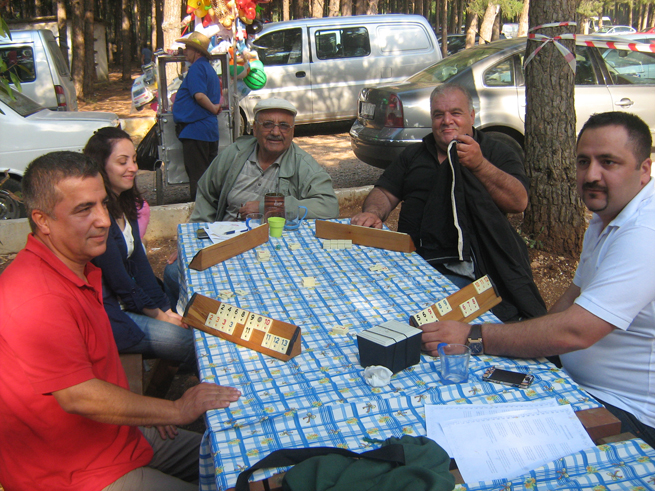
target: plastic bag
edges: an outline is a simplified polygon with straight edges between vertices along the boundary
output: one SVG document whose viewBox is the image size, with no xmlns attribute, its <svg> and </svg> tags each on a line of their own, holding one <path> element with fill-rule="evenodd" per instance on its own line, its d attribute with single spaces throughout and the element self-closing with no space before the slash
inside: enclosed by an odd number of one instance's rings
<svg viewBox="0 0 655 491">
<path fill-rule="evenodd" d="M 142 170 L 155 171 L 155 164 L 159 159 L 158 148 L 160 144 L 160 137 L 158 125 L 156 122 L 151 128 L 143 139 L 139 144 L 137 148 L 137 160 L 138 168 Z"/>
</svg>

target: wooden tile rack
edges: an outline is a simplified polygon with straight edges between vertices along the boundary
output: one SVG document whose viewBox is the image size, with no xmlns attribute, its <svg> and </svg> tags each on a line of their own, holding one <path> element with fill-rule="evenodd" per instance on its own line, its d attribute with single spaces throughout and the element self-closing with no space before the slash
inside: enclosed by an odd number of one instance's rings
<svg viewBox="0 0 655 491">
<path fill-rule="evenodd" d="M 200 271 L 204 270 L 219 263 L 236 256 L 268 241 L 269 237 L 269 224 L 265 224 L 227 240 L 204 248 L 197 253 L 189 264 L 189 268 Z"/>
<path fill-rule="evenodd" d="M 431 322 L 447 320 L 453 320 L 468 323 L 494 307 L 502 301 L 496 290 L 495 286 L 489 277 L 485 275 L 467 286 L 416 314 L 410 316 L 410 324 L 416 327 Z"/>
<path fill-rule="evenodd" d="M 281 360 L 287 361 L 301 353 L 301 331 L 300 327 L 245 310 L 196 293 L 192 296 L 185 310 L 183 320 L 187 324 L 207 333 L 227 340 Z"/>
<path fill-rule="evenodd" d="M 354 244 L 407 253 L 414 252 L 416 249 L 411 237 L 407 234 L 379 229 L 346 224 L 322 220 L 316 220 L 316 237 L 325 239 L 350 240 Z"/>
</svg>

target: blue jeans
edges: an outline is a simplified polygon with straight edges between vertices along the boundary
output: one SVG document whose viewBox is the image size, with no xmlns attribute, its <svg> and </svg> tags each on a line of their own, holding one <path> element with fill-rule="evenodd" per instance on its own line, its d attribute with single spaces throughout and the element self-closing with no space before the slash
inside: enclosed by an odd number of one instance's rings
<svg viewBox="0 0 655 491">
<path fill-rule="evenodd" d="M 147 316 L 126 311 L 125 314 L 129 316 L 146 335 L 138 344 L 120 351 L 123 353 L 139 353 L 151 357 L 159 358 L 180 363 L 180 370 L 190 372 L 197 372 L 193 328 L 185 329 L 174 324 L 154 319 Z"/>
<path fill-rule="evenodd" d="M 163 276 L 164 290 L 169 300 L 172 310 L 176 311 L 178 301 L 180 292 L 179 279 L 179 268 L 177 259 L 171 264 L 167 264 L 165 268 Z"/>
<path fill-rule="evenodd" d="M 624 410 L 607 403 L 597 398 L 595 399 L 602 404 L 615 416 L 621 421 L 621 432 L 629 432 L 645 441 L 646 443 L 655 448 L 655 428 L 648 426 L 641 422 L 632 414 Z"/>
</svg>

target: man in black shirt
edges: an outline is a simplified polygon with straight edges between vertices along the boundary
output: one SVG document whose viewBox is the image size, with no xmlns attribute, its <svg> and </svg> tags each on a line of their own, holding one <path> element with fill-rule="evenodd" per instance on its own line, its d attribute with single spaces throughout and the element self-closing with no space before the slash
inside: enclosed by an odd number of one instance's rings
<svg viewBox="0 0 655 491">
<path fill-rule="evenodd" d="M 351 224 L 380 228 L 393 209 L 403 201 L 397 230 L 409 234 L 417 247 L 417 252 L 458 286 L 462 287 L 487 273 L 497 286 L 504 301 L 493 312 L 504 321 L 546 314 L 545 305 L 533 281 L 526 246 L 504 214 L 524 212 L 528 202 L 528 181 L 520 156 L 509 147 L 472 128 L 475 115 L 470 94 L 465 88 L 451 83 L 436 87 L 431 96 L 432 133 L 426 136 L 421 143 L 408 147 L 392 165 L 386 169 L 365 201 L 362 212 L 352 218 Z"/>
</svg>

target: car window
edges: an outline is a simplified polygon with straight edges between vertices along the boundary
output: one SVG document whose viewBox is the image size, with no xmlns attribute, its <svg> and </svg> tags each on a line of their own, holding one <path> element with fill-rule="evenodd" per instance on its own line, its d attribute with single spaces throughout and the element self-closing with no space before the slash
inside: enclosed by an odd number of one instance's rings
<svg viewBox="0 0 655 491">
<path fill-rule="evenodd" d="M 575 85 L 598 85 L 598 80 L 591 57 L 589 48 L 585 46 L 576 45 L 576 64 Z M 520 61 L 517 62 L 521 69 L 520 79 L 517 85 L 521 86 L 525 85 L 523 69 L 524 54 L 520 54 Z"/>
<path fill-rule="evenodd" d="M 419 72 L 408 79 L 408 82 L 415 83 L 442 83 L 447 81 L 468 68 L 476 62 L 494 54 L 503 48 L 496 48 L 486 47 L 482 49 L 474 48 L 461 51 L 444 59 L 438 63 L 427 68 Z"/>
<path fill-rule="evenodd" d="M 31 99 L 13 90 L 12 89 L 13 99 L 8 94 L 3 91 L 0 91 L 0 101 L 8 106 L 21 116 L 25 117 L 44 109 L 43 107 Z"/>
<path fill-rule="evenodd" d="M 10 81 L 10 77 L 9 72 L 14 73 L 21 82 L 30 82 L 35 81 L 36 77 L 33 48 L 26 46 L 17 47 L 13 46 L 6 48 L 0 48 L 0 56 L 8 69 L 0 74 L 4 78 Z"/>
<path fill-rule="evenodd" d="M 301 28 L 295 28 L 280 30 L 264 34 L 252 43 L 258 54 L 259 60 L 266 66 L 273 66 L 298 64 L 303 62 L 302 49 L 302 32 Z"/>
<path fill-rule="evenodd" d="M 576 46 L 575 54 L 576 56 L 576 64 L 575 85 L 598 85 L 598 80 L 594 69 L 594 65 L 591 59 L 589 48 L 585 46 Z"/>
<path fill-rule="evenodd" d="M 316 31 L 315 38 L 317 58 L 321 60 L 362 57 L 368 56 L 371 52 L 369 35 L 368 30 L 364 27 L 321 30 Z"/>
<path fill-rule="evenodd" d="M 514 72 L 513 57 L 507 58 L 509 59 L 504 60 L 484 72 L 484 85 L 490 87 L 497 87 L 514 86 Z"/>
<path fill-rule="evenodd" d="M 649 84 L 655 84 L 655 53 L 650 53 L 626 50 L 606 49 L 601 49 L 600 51 L 614 84 L 618 85 Z"/>
<path fill-rule="evenodd" d="M 433 46 L 431 41 L 422 25 L 413 25 L 409 24 L 401 25 L 396 25 L 390 24 L 388 25 L 381 25 L 377 27 L 377 36 L 378 44 L 382 53 L 387 54 L 406 52 L 418 52 L 431 50 Z"/>
</svg>

